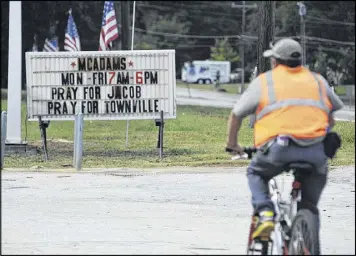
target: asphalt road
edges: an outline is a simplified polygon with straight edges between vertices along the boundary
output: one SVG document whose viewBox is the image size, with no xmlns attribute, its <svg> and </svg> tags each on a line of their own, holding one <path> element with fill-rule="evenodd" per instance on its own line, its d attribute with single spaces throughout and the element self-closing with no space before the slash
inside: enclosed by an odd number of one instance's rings
<svg viewBox="0 0 356 256">
<path fill-rule="evenodd" d="M 2 171 L 1 176 L 2 207 L 1 244 L 2 254 L 192 254 L 245 254 L 246 243 L 251 211 L 249 192 L 244 168 L 173 168 L 167 169 L 132 170 L 106 170 L 74 172 L 24 172 Z M 322 215 L 321 230 L 322 252 L 326 254 L 355 254 L 355 167 L 344 167 L 330 172 L 328 185 L 324 191 L 320 205 Z M 284 175 L 284 194 L 289 195 L 291 176 Z"/>
<path fill-rule="evenodd" d="M 190 95 L 188 89 L 183 87 L 176 87 L 177 105 L 191 105 L 206 106 L 228 108 L 232 108 L 238 99 L 239 99 L 240 95 L 235 95 L 222 92 L 209 91 L 205 91 L 196 89 L 190 89 Z M 335 119 L 342 121 L 355 121 L 355 106 L 344 106 L 346 107 L 336 112 L 335 113 Z"/>
</svg>

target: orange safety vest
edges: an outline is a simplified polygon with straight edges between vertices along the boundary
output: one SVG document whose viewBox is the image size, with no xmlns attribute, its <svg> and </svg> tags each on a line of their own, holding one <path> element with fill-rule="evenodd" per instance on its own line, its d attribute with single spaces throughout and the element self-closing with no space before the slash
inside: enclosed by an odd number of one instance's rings
<svg viewBox="0 0 356 256">
<path fill-rule="evenodd" d="M 316 74 L 303 67 L 291 68 L 279 64 L 276 68 L 260 75 L 259 78 L 261 82 L 262 94 L 256 113 L 256 121 L 254 126 L 255 140 L 255 147 L 260 146 L 279 135 L 289 135 L 299 139 L 309 139 L 324 136 L 329 123 L 328 118 L 332 105 L 326 94 L 326 88 L 322 84 L 319 75 Z"/>
</svg>

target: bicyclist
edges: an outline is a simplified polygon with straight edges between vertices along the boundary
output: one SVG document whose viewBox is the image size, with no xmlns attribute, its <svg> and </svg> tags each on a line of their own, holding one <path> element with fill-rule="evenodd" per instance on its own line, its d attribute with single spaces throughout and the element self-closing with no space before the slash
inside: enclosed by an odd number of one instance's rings
<svg viewBox="0 0 356 256">
<path fill-rule="evenodd" d="M 247 170 L 248 183 L 252 194 L 252 203 L 258 222 L 253 234 L 253 238 L 269 236 L 274 227 L 274 207 L 268 195 L 268 181 L 282 172 L 284 167 L 291 162 L 305 161 L 315 165 L 315 171 L 302 181 L 302 198 L 301 205 L 308 203 L 316 207 L 327 179 L 327 158 L 324 152 L 323 140 L 326 134 L 326 130 L 334 125 L 333 112 L 342 108 L 343 104 L 339 97 L 333 93 L 324 77 L 310 71 L 301 64 L 302 49 L 299 43 L 292 39 L 284 38 L 271 45 L 271 49 L 264 51 L 263 56 L 271 59 L 272 70 L 261 74 L 253 80 L 234 107 L 229 118 L 227 148 L 233 149 L 236 153 L 243 154 L 243 149 L 238 142 L 238 134 L 243 118 L 256 113 L 256 120 L 254 126 L 254 132 L 255 146 L 260 149 L 253 158 Z M 319 221 L 317 209 L 315 213 Z"/>
</svg>

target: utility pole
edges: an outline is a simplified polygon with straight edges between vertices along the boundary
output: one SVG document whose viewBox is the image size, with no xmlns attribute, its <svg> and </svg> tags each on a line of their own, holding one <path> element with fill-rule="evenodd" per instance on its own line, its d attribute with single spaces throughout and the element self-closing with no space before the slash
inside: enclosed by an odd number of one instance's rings
<svg viewBox="0 0 356 256">
<path fill-rule="evenodd" d="M 301 2 L 297 2 L 297 4 L 299 7 L 299 11 L 301 28 L 300 32 L 302 51 L 302 65 L 305 66 L 306 64 L 306 51 L 305 34 L 305 21 L 304 17 L 306 14 L 306 7 L 302 0 Z"/>
<path fill-rule="evenodd" d="M 130 50 L 130 5 L 131 1 L 120 1 L 121 5 L 121 22 L 122 26 L 121 29 L 121 35 L 122 50 Z"/>
<path fill-rule="evenodd" d="M 244 48 L 244 40 L 242 40 L 241 47 L 241 64 L 242 68 L 241 83 L 241 93 L 245 92 L 244 91 L 245 85 L 245 68 L 244 57 L 245 53 Z M 245 34 L 245 15 L 246 11 L 245 6 L 245 1 L 242 1 L 243 6 L 242 9 L 242 36 L 246 35 Z"/>
<path fill-rule="evenodd" d="M 245 33 L 245 20 L 246 8 L 257 8 L 257 4 L 251 5 L 245 5 L 245 2 L 247 1 L 242 1 L 242 5 L 238 5 L 233 2 L 231 6 L 233 7 L 231 8 L 242 8 L 242 27 L 241 29 L 242 33 L 240 46 L 241 52 L 241 67 L 242 71 L 241 78 L 241 93 L 243 93 L 245 86 L 245 67 L 244 58 L 245 52 L 244 45 L 244 41 L 243 37 Z"/>
</svg>

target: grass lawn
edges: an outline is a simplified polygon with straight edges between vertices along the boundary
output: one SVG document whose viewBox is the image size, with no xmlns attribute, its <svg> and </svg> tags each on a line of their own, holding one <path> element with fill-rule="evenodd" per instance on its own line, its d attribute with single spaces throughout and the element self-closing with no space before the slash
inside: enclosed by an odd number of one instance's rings
<svg viewBox="0 0 356 256">
<path fill-rule="evenodd" d="M 236 94 L 239 92 L 238 89 L 240 86 L 240 84 L 223 84 L 222 83 L 221 88 L 225 89 L 227 93 Z M 189 84 L 190 88 L 195 89 L 205 90 L 214 91 L 214 85 L 212 84 Z M 336 94 L 340 96 L 345 96 L 346 94 L 346 90 L 345 86 L 336 86 L 335 89 Z M 183 82 L 179 82 L 177 81 L 176 85 L 179 87 L 187 88 L 187 85 Z M 247 88 L 249 84 L 247 81 L 245 84 L 245 88 Z"/>
<path fill-rule="evenodd" d="M 96 167 L 155 167 L 178 166 L 231 166 L 246 165 L 249 161 L 231 161 L 229 156 L 224 152 L 226 137 L 226 128 L 228 115 L 230 110 L 216 108 L 185 106 L 178 106 L 176 120 L 168 120 L 165 125 L 164 142 L 164 159 L 160 160 L 156 147 L 158 130 L 153 121 L 131 121 L 129 132 L 129 147 L 125 148 L 125 137 L 126 121 L 85 121 L 84 128 L 84 145 L 83 168 Z M 13 155 L 5 157 L 5 167 L 12 168 L 29 168 L 35 166 L 41 166 L 51 168 L 62 168 L 72 164 L 73 150 L 73 133 L 74 121 L 53 121 L 47 131 L 49 154 L 49 161 L 44 163 L 42 154 L 34 156 L 17 156 Z M 332 165 L 355 165 L 355 150 L 354 146 L 355 136 L 355 125 L 351 122 L 337 122 L 335 130 L 341 134 L 343 141 L 342 147 L 338 154 L 336 159 L 331 162 Z M 23 102 L 22 107 L 22 136 L 30 144 L 40 146 L 41 144 L 38 122 L 25 122 L 26 106 Z M 247 118 L 243 125 L 240 135 L 240 141 L 242 145 L 253 145 L 253 132 L 248 126 Z M 2 110 L 7 109 L 7 101 L 2 99 L 1 106 Z"/>
<path fill-rule="evenodd" d="M 236 94 L 238 93 L 238 87 L 241 85 L 239 84 L 221 84 L 220 87 L 226 90 L 227 93 Z M 215 90 L 213 84 L 189 84 L 189 87 L 192 89 L 206 90 L 213 91 Z M 176 85 L 179 87 L 187 88 L 187 85 L 183 82 L 179 82 L 177 81 Z M 245 87 L 247 87 L 249 83 L 245 83 Z"/>
<path fill-rule="evenodd" d="M 335 93 L 340 96 L 345 96 L 346 94 L 346 87 L 344 86 L 335 86 Z"/>
</svg>

